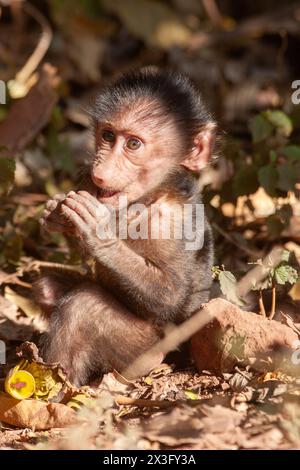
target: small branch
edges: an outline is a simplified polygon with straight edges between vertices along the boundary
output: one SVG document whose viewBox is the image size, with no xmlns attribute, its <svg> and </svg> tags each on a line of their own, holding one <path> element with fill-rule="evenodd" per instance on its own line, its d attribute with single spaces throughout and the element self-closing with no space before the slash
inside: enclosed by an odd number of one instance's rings
<svg viewBox="0 0 300 470">
<path fill-rule="evenodd" d="M 25 83 L 31 75 L 36 69 L 46 53 L 49 47 L 52 40 L 53 35 L 52 30 L 48 21 L 34 5 L 24 2 L 23 6 L 23 10 L 29 15 L 35 19 L 37 23 L 41 26 L 42 30 L 42 34 L 38 44 L 36 48 L 23 67 L 16 75 L 16 81 L 23 83 Z"/>
<path fill-rule="evenodd" d="M 26 272 L 34 270 L 35 271 L 39 271 L 41 267 L 42 268 L 46 268 L 53 269 L 53 270 L 58 269 L 59 271 L 74 272 L 81 274 L 86 274 L 87 272 L 88 271 L 80 266 L 70 265 L 52 262 L 36 260 L 33 260 L 24 270 L 23 268 L 23 272 Z"/>
<path fill-rule="evenodd" d="M 232 31 L 216 31 L 210 34 L 202 31 L 195 34 L 193 38 L 190 42 L 190 49 L 193 50 L 205 47 L 217 47 L 221 44 L 222 48 L 238 41 L 241 43 L 248 42 L 252 38 L 256 39 L 260 37 L 264 34 L 278 34 L 284 29 L 287 33 L 294 34 L 298 34 L 299 30 L 299 26 L 297 20 L 297 12 L 300 6 L 300 2 L 298 1 L 290 5 L 285 5 L 271 12 L 268 12 L 261 15 L 249 18 L 242 22 Z"/>
<path fill-rule="evenodd" d="M 0 272 L 0 285 L 5 284 L 16 284 L 26 288 L 32 289 L 32 285 L 18 278 L 22 277 L 26 273 L 33 271 L 39 272 L 41 268 L 47 268 L 51 270 L 57 270 L 68 273 L 69 272 L 75 273 L 79 275 L 87 275 L 87 270 L 80 266 L 66 265 L 58 263 L 44 261 L 34 260 L 26 266 L 20 266 L 15 273 L 10 273 Z"/>
<path fill-rule="evenodd" d="M 252 249 L 242 245 L 237 241 L 229 234 L 225 231 L 218 225 L 216 223 L 212 223 L 212 227 L 218 232 L 227 240 L 242 251 L 248 255 L 255 258 L 259 258 L 261 256 L 261 252 L 255 249 Z"/>
<path fill-rule="evenodd" d="M 26 282 L 21 280 L 16 277 L 12 277 L 11 279 L 7 279 L 3 282 L 7 284 L 12 284 L 21 286 L 25 288 L 32 289 L 32 284 Z M 3 283 L 2 281 L 1 283 Z"/>
<path fill-rule="evenodd" d="M 22 4 L 22 10 L 29 16 L 33 18 L 41 26 L 42 32 L 40 39 L 35 49 L 19 72 L 16 74 L 15 78 L 12 82 L 24 85 L 35 71 L 45 55 L 51 43 L 53 35 L 52 30 L 48 21 L 36 7 L 32 4 L 25 1 Z"/>
</svg>

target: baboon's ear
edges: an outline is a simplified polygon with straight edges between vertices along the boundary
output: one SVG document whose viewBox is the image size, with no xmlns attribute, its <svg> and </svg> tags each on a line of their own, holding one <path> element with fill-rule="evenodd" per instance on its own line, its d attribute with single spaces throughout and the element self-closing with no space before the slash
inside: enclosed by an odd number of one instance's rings
<svg viewBox="0 0 300 470">
<path fill-rule="evenodd" d="M 210 122 L 197 134 L 194 140 L 194 144 L 189 154 L 180 164 L 185 167 L 194 172 L 200 172 L 207 164 L 211 158 L 215 142 L 216 136 L 216 125 L 214 122 Z"/>
</svg>

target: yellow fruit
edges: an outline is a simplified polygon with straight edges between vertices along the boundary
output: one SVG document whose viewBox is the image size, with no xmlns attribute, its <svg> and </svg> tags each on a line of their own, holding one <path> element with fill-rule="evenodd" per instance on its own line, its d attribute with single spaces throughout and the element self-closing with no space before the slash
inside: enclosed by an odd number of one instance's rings
<svg viewBox="0 0 300 470">
<path fill-rule="evenodd" d="M 13 397 L 19 400 L 25 399 L 30 397 L 34 394 L 35 390 L 35 381 L 33 376 L 29 372 L 19 369 L 17 365 L 16 367 L 9 372 L 6 378 L 5 383 L 5 391 Z"/>
</svg>

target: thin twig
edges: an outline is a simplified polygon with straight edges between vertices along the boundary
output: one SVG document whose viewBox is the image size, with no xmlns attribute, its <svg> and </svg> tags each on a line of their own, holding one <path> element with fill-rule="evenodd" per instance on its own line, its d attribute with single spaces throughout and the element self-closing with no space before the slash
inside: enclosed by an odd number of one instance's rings
<svg viewBox="0 0 300 470">
<path fill-rule="evenodd" d="M 172 402 L 167 400 L 155 400 L 137 399 L 118 395 L 115 400 L 118 405 L 132 406 L 143 407 L 149 407 L 168 408 L 172 406 L 176 405 L 176 402 Z"/>
<path fill-rule="evenodd" d="M 207 399 L 189 400 L 178 400 L 174 401 L 162 400 L 157 400 L 137 399 L 129 397 L 118 395 L 115 400 L 118 405 L 131 406 L 143 407 L 148 408 L 168 408 L 178 406 L 184 404 L 194 405 L 203 404 Z"/>
</svg>

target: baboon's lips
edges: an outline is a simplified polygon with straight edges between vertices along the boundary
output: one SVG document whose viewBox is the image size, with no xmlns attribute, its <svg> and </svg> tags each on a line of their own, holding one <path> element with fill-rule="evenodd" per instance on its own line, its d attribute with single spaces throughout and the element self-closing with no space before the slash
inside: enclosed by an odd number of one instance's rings
<svg viewBox="0 0 300 470">
<path fill-rule="evenodd" d="M 98 197 L 101 199 L 111 198 L 112 197 L 119 193 L 119 191 L 117 190 L 109 189 L 99 188 L 98 191 Z"/>
</svg>

